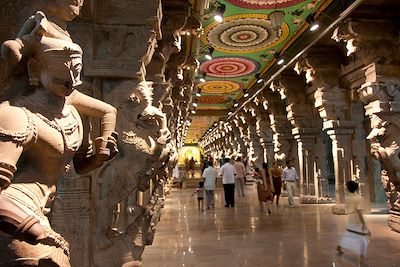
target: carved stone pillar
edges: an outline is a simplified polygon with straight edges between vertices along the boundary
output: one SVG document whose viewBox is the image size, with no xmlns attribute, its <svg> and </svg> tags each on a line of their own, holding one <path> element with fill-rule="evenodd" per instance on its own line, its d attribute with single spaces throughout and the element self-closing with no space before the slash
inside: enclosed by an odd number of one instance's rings
<svg viewBox="0 0 400 267">
<path fill-rule="evenodd" d="M 355 16 L 346 23 L 336 28 L 332 38 L 338 42 L 346 42 L 347 55 L 355 55 L 349 59 L 350 64 L 342 68 L 347 80 L 352 82 L 352 88 L 359 88 L 358 92 L 361 99 L 365 104 L 365 115 L 369 116 L 372 130 L 367 137 L 371 142 L 371 154 L 381 162 L 381 177 L 389 202 L 390 211 L 389 224 L 392 229 L 400 231 L 399 179 L 398 170 L 400 170 L 398 129 L 399 107 L 399 76 L 400 72 L 398 47 L 399 41 L 398 26 L 394 22 L 398 20 L 397 16 L 386 16 L 378 23 L 369 19 L 376 11 L 368 9 L 361 12 L 368 15 Z M 365 163 L 356 158 L 356 162 L 360 162 L 361 167 Z M 371 170 L 375 164 L 370 164 Z M 361 176 L 365 175 L 361 172 Z"/>
<path fill-rule="evenodd" d="M 320 179 L 327 176 L 324 172 L 324 177 L 318 169 L 319 165 L 316 161 L 316 150 L 319 155 L 326 153 L 325 149 L 317 150 L 316 145 L 317 139 L 321 132 L 322 123 L 320 118 L 316 116 L 312 101 L 310 101 L 311 97 L 307 97 L 306 92 L 306 83 L 301 79 L 292 71 L 287 70 L 277 79 L 271 84 L 270 89 L 275 92 L 279 93 L 280 97 L 286 104 L 287 117 L 293 127 L 292 134 L 298 145 L 299 177 L 300 175 L 300 203 L 313 203 L 326 202 L 326 198 L 319 198 L 326 195 L 320 193 L 322 190 L 322 184 L 320 184 Z"/>
<path fill-rule="evenodd" d="M 250 163 L 252 161 L 253 153 L 249 135 L 248 132 L 248 126 L 245 121 L 244 116 L 241 111 L 235 116 L 234 120 L 235 124 L 236 125 L 238 129 L 240 134 L 238 137 L 242 140 L 243 148 L 242 150 L 243 156 L 248 158 Z"/>
<path fill-rule="evenodd" d="M 258 134 L 257 133 L 257 128 L 256 121 L 257 123 L 256 113 L 256 109 L 258 109 L 258 107 L 253 103 L 249 103 L 244 109 L 245 112 L 243 113 L 247 124 L 252 147 L 254 152 L 254 158 L 255 166 L 261 166 L 264 161 L 264 152 L 262 146 L 261 148 L 260 138 Z"/>
<path fill-rule="evenodd" d="M 381 163 L 381 179 L 389 202 L 390 214 L 388 222 L 390 227 L 400 233 L 400 161 L 399 157 L 400 149 L 400 138 L 399 134 L 400 128 L 400 83 L 397 78 L 390 80 L 386 76 L 385 81 L 366 82 L 360 89 L 359 92 L 363 101 L 368 105 L 365 106 L 366 114 L 370 117 L 372 130 L 367 137 L 371 142 L 371 152 Z M 371 68 L 377 71 L 376 65 L 370 65 L 368 71 L 372 74 Z M 396 70 L 400 70 L 399 65 Z"/>
<path fill-rule="evenodd" d="M 340 127 L 337 122 L 331 120 L 324 122 L 324 128 L 329 130 L 327 132 L 332 141 L 332 150 L 334 163 L 335 183 L 335 192 L 336 204 L 332 209 L 333 213 L 340 214 L 345 214 L 345 185 L 347 181 L 351 180 L 352 176 L 351 169 L 351 165 L 349 164 L 352 160 L 352 156 L 350 148 L 352 144 L 352 138 L 354 123 L 350 122 L 340 122 Z"/>
<path fill-rule="evenodd" d="M 259 138 L 261 147 L 263 148 L 263 162 L 267 162 L 271 167 L 274 160 L 274 153 L 273 134 L 270 125 L 269 115 L 265 107 L 267 107 L 267 102 L 261 95 L 254 100 L 254 105 L 253 107 L 256 118 L 256 133 Z"/>
<path fill-rule="evenodd" d="M 283 162 L 287 159 L 293 160 L 295 166 L 297 166 L 297 147 L 293 146 L 294 140 L 291 131 L 292 128 L 290 123 L 287 118 L 287 114 L 283 102 L 279 97 L 277 93 L 265 90 L 263 92 L 263 96 L 266 100 L 267 107 L 270 121 L 270 125 L 273 133 L 274 150 L 275 154 L 275 160 Z"/>
</svg>

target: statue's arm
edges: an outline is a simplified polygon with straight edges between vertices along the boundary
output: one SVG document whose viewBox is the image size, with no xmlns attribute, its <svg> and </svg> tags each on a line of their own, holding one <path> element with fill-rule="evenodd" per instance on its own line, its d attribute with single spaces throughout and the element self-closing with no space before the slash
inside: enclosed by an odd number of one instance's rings
<svg viewBox="0 0 400 267">
<path fill-rule="evenodd" d="M 85 116 L 99 118 L 101 119 L 101 135 L 104 139 L 108 137 L 115 131 L 117 110 L 113 106 L 102 101 L 94 98 L 75 90 L 71 99 L 70 104 L 74 106 L 78 111 L 80 113 Z"/>
<path fill-rule="evenodd" d="M 0 108 L 0 190 L 7 188 L 11 182 L 17 169 L 16 165 L 22 153 L 24 146 L 33 138 L 35 130 L 33 124 L 31 123 L 27 114 L 22 108 L 1 105 Z"/>
<path fill-rule="evenodd" d="M 100 118 L 100 137 L 96 138 L 96 154 L 103 155 L 103 161 L 109 160 L 115 156 L 118 151 L 117 146 L 117 139 L 118 135 L 116 131 L 115 132 L 117 110 L 111 105 L 75 90 L 69 99 L 69 103 L 75 107 L 81 115 L 89 117 Z"/>
</svg>

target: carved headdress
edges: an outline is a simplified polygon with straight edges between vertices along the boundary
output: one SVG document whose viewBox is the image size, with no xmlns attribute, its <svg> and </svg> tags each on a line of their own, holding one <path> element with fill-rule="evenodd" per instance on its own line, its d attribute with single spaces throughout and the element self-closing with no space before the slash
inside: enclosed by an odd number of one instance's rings
<svg viewBox="0 0 400 267">
<path fill-rule="evenodd" d="M 18 39 L 13 40 L 9 40 L 3 43 L 2 48 L 2 53 L 3 57 L 7 60 L 17 59 L 19 61 L 26 56 L 35 58 L 39 58 L 46 53 L 56 51 L 55 55 L 61 56 L 76 57 L 82 57 L 82 49 L 78 44 L 64 40 L 45 36 L 37 37 L 30 35 L 26 35 Z"/>
</svg>

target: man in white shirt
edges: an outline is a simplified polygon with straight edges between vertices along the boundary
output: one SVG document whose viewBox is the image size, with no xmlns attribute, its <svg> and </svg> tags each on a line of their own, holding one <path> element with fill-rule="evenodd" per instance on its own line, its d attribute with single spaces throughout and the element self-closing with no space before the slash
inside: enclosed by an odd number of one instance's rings
<svg viewBox="0 0 400 267">
<path fill-rule="evenodd" d="M 224 160 L 225 164 L 220 168 L 219 175 L 222 176 L 222 181 L 224 189 L 225 200 L 226 204 L 225 207 L 234 207 L 235 202 L 234 197 L 235 182 L 235 178 L 236 172 L 234 167 L 230 162 L 229 158 L 225 158 Z"/>
<path fill-rule="evenodd" d="M 294 196 L 296 192 L 297 188 L 297 184 L 299 179 L 296 170 L 293 166 L 291 160 L 288 160 L 286 163 L 287 166 L 284 169 L 282 173 L 282 179 L 285 184 L 286 184 L 286 188 L 288 195 L 288 200 L 289 204 L 291 207 L 295 207 L 294 202 Z"/>
<path fill-rule="evenodd" d="M 246 170 L 245 165 L 241 162 L 241 158 L 239 157 L 237 157 L 236 161 L 233 166 L 235 167 L 236 174 L 235 179 L 235 186 L 239 197 L 240 196 L 244 196 L 244 183 L 246 174 Z"/>
<path fill-rule="evenodd" d="M 215 208 L 215 202 L 214 191 L 216 187 L 216 179 L 218 175 L 217 171 L 213 168 L 213 163 L 211 162 L 207 162 L 208 166 L 204 171 L 202 175 L 202 176 L 204 180 L 204 188 L 206 196 L 205 201 L 206 199 L 206 209 Z"/>
</svg>

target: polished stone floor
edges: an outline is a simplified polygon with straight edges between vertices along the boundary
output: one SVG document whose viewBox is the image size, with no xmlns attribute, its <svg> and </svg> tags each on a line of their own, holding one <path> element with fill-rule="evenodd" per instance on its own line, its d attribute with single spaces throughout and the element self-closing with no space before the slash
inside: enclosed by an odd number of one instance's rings
<svg viewBox="0 0 400 267">
<path fill-rule="evenodd" d="M 282 198 L 280 207 L 274 206 L 270 215 L 260 211 L 257 200 L 255 188 L 251 185 L 246 187 L 246 197 L 236 197 L 236 203 L 235 208 L 225 208 L 222 189 L 218 188 L 216 194 L 217 201 L 216 210 L 207 210 L 203 212 L 198 210 L 196 197 L 192 195 L 194 188 L 174 189 L 167 197 L 165 207 L 152 246 L 147 246 L 143 255 L 143 267 L 150 267 L 242 267 L 246 266 L 297 267 L 338 267 L 357 266 L 355 257 L 348 252 L 341 256 L 336 254 L 335 249 L 338 240 L 343 232 L 346 220 L 345 216 L 333 215 L 330 211 L 331 205 L 299 205 L 294 208 L 290 208 L 287 203 L 287 198 Z M 367 259 L 369 267 L 400 267 L 400 233 L 393 232 L 387 226 L 386 220 L 387 215 L 374 212 L 366 216 L 366 220 L 372 233 L 368 250 Z"/>
</svg>

